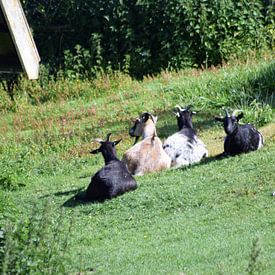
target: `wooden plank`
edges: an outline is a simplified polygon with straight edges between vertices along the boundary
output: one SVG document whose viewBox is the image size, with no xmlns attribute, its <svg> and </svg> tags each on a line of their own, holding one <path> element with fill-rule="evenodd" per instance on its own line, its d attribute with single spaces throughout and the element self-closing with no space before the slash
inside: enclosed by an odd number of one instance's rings
<svg viewBox="0 0 275 275">
<path fill-rule="evenodd" d="M 21 64 L 23 69 L 27 75 L 29 79 L 37 79 L 39 71 L 39 64 L 40 58 L 37 50 L 29 27 L 21 5 L 19 0 L 0 0 L 0 6 L 5 18 L 17 53 Z"/>
</svg>

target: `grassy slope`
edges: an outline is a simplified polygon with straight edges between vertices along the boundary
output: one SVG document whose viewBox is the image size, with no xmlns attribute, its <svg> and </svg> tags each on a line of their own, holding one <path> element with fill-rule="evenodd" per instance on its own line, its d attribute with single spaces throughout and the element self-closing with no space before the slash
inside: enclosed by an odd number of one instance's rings
<svg viewBox="0 0 275 275">
<path fill-rule="evenodd" d="M 275 269 L 275 251 L 274 247 L 275 235 L 275 202 L 271 194 L 275 187 L 274 155 L 275 145 L 274 140 L 268 139 L 265 149 L 245 155 L 218 161 L 213 161 L 188 168 L 164 172 L 137 178 L 139 186 L 138 190 L 102 204 L 75 204 L 72 198 L 77 189 L 87 185 L 90 178 L 78 179 L 81 173 L 68 176 L 48 177 L 39 180 L 31 187 L 15 193 L 17 205 L 24 205 L 24 211 L 30 212 L 33 204 L 41 208 L 45 201 L 50 200 L 50 206 L 59 212 L 62 204 L 66 204 L 64 215 L 72 216 L 73 222 L 67 255 L 71 271 L 94 269 L 105 274 L 131 273 L 136 274 L 144 273 L 149 274 L 176 274 L 183 271 L 189 274 L 215 274 L 219 272 L 227 274 L 237 274 L 244 273 L 250 261 L 253 241 L 259 238 L 259 245 L 262 250 L 257 264 L 261 266 L 264 274 L 273 274 Z"/>
<path fill-rule="evenodd" d="M 71 272 L 94 270 L 106 274 L 130 273 L 137 274 L 178 274 L 182 272 L 189 274 L 236 274 L 245 273 L 249 263 L 253 240 L 259 239 L 260 257 L 254 262 L 265 274 L 274 274 L 275 268 L 275 201 L 271 194 L 275 187 L 275 177 L 274 164 L 275 144 L 274 140 L 275 124 L 270 124 L 261 129 L 266 137 L 266 145 L 262 150 L 245 155 L 216 161 L 211 161 L 183 169 L 168 171 L 137 178 L 139 187 L 136 191 L 101 204 L 76 204 L 72 198 L 80 189 L 88 185 L 90 177 L 103 163 L 100 156 L 93 158 L 87 155 L 92 137 L 104 135 L 110 130 L 116 134 L 124 137 L 129 126 L 129 116 L 137 113 L 146 108 L 160 112 L 158 127 L 159 134 L 162 138 L 175 131 L 175 122 L 167 110 L 179 101 L 177 93 L 166 92 L 183 88 L 179 85 L 185 85 L 186 76 L 170 76 L 169 81 L 164 84 L 165 78 L 161 80 L 136 84 L 138 92 L 121 91 L 115 94 L 111 93 L 88 103 L 81 99 L 68 102 L 50 104 L 39 107 L 25 108 L 14 114 L 8 114 L 1 119 L 2 148 L 10 148 L 11 158 L 22 155 L 22 150 L 27 148 L 33 162 L 28 158 L 24 159 L 28 164 L 21 173 L 40 171 L 26 179 L 27 187 L 11 192 L 1 190 L 1 197 L 5 200 L 4 217 L 13 219 L 19 216 L 23 219 L 31 215 L 34 204 L 41 213 L 46 203 L 56 225 L 61 224 L 60 213 L 64 216 L 64 235 L 69 234 L 69 245 L 66 252 L 66 267 Z M 218 126 L 213 124 L 211 117 L 202 112 L 194 121 L 213 156 L 222 150 L 223 131 Z M 217 86 L 224 74 L 236 75 L 238 70 L 231 69 L 217 74 Z M 127 138 L 118 147 L 119 156 L 129 146 L 131 141 Z M 210 74 L 199 79 L 202 87 L 214 75 Z M 53 168 L 48 166 L 57 159 L 61 160 Z M 67 132 L 72 132 L 73 138 L 66 139 Z M 61 121 L 63 116 L 67 122 L 63 128 Z M 72 229 L 68 229 L 69 219 L 73 222 Z M 102 120 L 102 126 L 99 120 L 109 115 L 107 121 Z M 91 106 L 106 106 L 95 110 Z M 73 167 L 75 158 L 80 160 L 76 163 L 77 167 Z M 189 83 L 196 83 L 194 76 Z M 192 95 L 188 94 L 189 103 Z M 18 151 L 14 152 L 13 144 Z M 163 87 L 167 90 L 162 93 Z"/>
</svg>

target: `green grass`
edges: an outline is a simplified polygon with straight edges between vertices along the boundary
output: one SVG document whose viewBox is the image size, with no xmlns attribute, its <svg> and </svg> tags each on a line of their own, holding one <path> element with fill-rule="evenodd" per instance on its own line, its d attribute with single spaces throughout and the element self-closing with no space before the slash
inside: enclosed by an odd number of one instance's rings
<svg viewBox="0 0 275 275">
<path fill-rule="evenodd" d="M 158 77 L 138 82 L 120 75 L 117 79 L 99 79 L 93 83 L 79 83 L 71 84 L 76 90 L 80 87 L 98 87 L 102 93 L 91 91 L 91 95 L 77 91 L 78 97 L 66 96 L 70 93 L 65 90 L 63 99 L 58 97 L 38 106 L 23 96 L 17 98 L 15 111 L 3 113 L 0 119 L 0 173 L 0 262 L 9 275 L 13 268 L 19 273 L 114 274 L 275 274 L 275 201 L 271 194 L 275 189 L 274 155 L 275 151 L 274 133 L 275 125 L 272 110 L 274 106 L 274 63 L 270 59 L 256 63 L 244 64 L 207 71 L 186 71 L 175 73 L 164 72 Z M 132 143 L 127 133 L 133 119 L 141 112 L 148 110 L 159 116 L 157 130 L 160 137 L 165 138 L 176 130 L 176 122 L 170 110 L 176 104 L 186 104 L 193 103 L 195 108 L 200 111 L 194 119 L 194 123 L 212 156 L 221 153 L 224 133 L 220 125 L 213 122 L 213 116 L 221 113 L 221 107 L 243 108 L 250 122 L 265 126 L 261 128 L 266 141 L 264 148 L 256 152 L 217 161 L 211 157 L 205 162 L 190 167 L 137 177 L 138 189 L 110 201 L 93 204 L 80 204 L 73 199 L 74 195 L 88 186 L 91 177 L 103 164 L 102 156 L 89 156 L 89 150 L 97 146 L 91 141 L 112 131 L 114 138 L 122 137 L 124 141 L 117 146 L 119 157 Z M 52 85 L 67 87 L 66 82 Z"/>
<path fill-rule="evenodd" d="M 45 202 L 50 201 L 49 206 L 58 218 L 61 210 L 66 219 L 74 220 L 69 239 L 70 244 L 66 250 L 68 269 L 73 272 L 93 269 L 103 274 L 141 274 L 173 274 L 183 272 L 190 274 L 215 274 L 220 272 L 227 274 L 239 274 L 244 273 L 249 264 L 253 241 L 258 237 L 262 251 L 259 258 L 263 274 L 273 274 L 275 267 L 274 233 L 275 225 L 274 199 L 271 194 L 275 187 L 274 176 L 274 163 L 275 143 L 269 142 L 263 150 L 245 155 L 198 165 L 189 168 L 170 171 L 137 178 L 139 187 L 136 191 L 101 204 L 78 204 L 71 200 L 77 189 L 88 185 L 89 178 L 79 179 L 79 174 L 55 177 L 45 177 L 37 181 L 30 187 L 12 193 L 14 203 L 23 207 L 20 216 L 31 212 L 33 204 L 42 209 Z M 70 206 L 61 207 L 64 203 Z M 64 227 L 65 232 L 69 229 Z"/>
</svg>

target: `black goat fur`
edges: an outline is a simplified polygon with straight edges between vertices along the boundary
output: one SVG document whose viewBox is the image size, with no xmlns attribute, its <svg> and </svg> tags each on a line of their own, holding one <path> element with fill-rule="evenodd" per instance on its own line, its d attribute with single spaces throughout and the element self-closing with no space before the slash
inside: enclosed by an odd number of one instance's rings
<svg viewBox="0 0 275 275">
<path fill-rule="evenodd" d="M 256 130 L 254 126 L 250 124 L 240 125 L 238 124 L 239 120 L 243 117 L 243 112 L 237 116 L 234 115 L 230 116 L 226 110 L 226 116 L 223 118 L 216 117 L 215 119 L 218 121 L 223 122 L 224 130 L 227 135 L 224 141 L 224 151 L 223 155 L 234 156 L 243 153 L 247 153 L 251 151 L 255 151 L 263 145 L 263 138 L 260 132 Z"/>
<path fill-rule="evenodd" d="M 126 166 L 126 164 L 118 159 L 116 154 L 115 145 L 121 141 L 110 142 L 108 135 L 106 142 L 100 141 L 101 145 L 99 149 L 94 150 L 90 153 L 95 154 L 101 152 L 104 158 L 105 162 L 105 166 L 100 169 L 91 179 L 91 181 L 86 191 L 86 200 L 93 201 L 103 201 L 107 199 L 111 199 L 115 197 L 137 188 L 137 184 L 135 180 L 129 172 Z"/>
<path fill-rule="evenodd" d="M 252 126 L 254 125 L 247 124 L 240 126 L 239 125 L 235 132 L 231 134 L 226 136 L 224 143 L 224 152 L 229 155 L 233 156 L 239 154 L 257 150 L 259 146 L 260 139 L 260 135 L 262 135 Z"/>
</svg>

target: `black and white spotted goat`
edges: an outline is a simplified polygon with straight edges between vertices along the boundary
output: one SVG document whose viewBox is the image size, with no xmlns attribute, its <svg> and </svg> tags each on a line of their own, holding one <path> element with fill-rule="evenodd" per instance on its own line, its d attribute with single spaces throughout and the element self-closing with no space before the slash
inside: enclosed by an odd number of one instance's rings
<svg viewBox="0 0 275 275">
<path fill-rule="evenodd" d="M 117 158 L 115 146 L 121 141 L 121 139 L 113 142 L 109 141 L 110 136 L 110 132 L 107 136 L 106 141 L 96 140 L 101 144 L 98 149 L 91 151 L 91 155 L 92 154 L 102 153 L 105 162 L 105 166 L 98 171 L 92 178 L 89 186 L 86 191 L 86 200 L 97 201 L 103 201 L 117 196 L 129 191 L 137 189 L 137 184 L 135 180 L 129 172 L 127 168 L 125 163 L 121 161 Z"/>
<path fill-rule="evenodd" d="M 176 105 L 176 114 L 178 127 L 179 131 L 167 138 L 167 139 L 164 143 L 163 147 L 166 153 L 171 157 L 172 161 L 171 167 L 177 168 L 183 166 L 199 162 L 203 158 L 208 156 L 208 152 L 206 148 L 204 143 L 198 138 L 195 130 L 192 123 L 192 115 L 196 113 L 191 111 L 191 106 L 184 108 Z"/>
<path fill-rule="evenodd" d="M 258 149 L 263 146 L 263 138 L 262 134 L 258 131 L 256 129 L 253 125 L 249 124 L 239 125 L 239 121 L 244 115 L 242 112 L 236 116 L 238 110 L 236 110 L 230 115 L 226 109 L 225 111 L 225 117 L 221 118 L 222 117 L 217 117 L 214 119 L 223 123 L 224 129 L 226 136 L 224 142 L 224 153 L 221 155 L 228 156 L 226 155 L 233 156 L 239 154 L 257 150 Z"/>
</svg>

